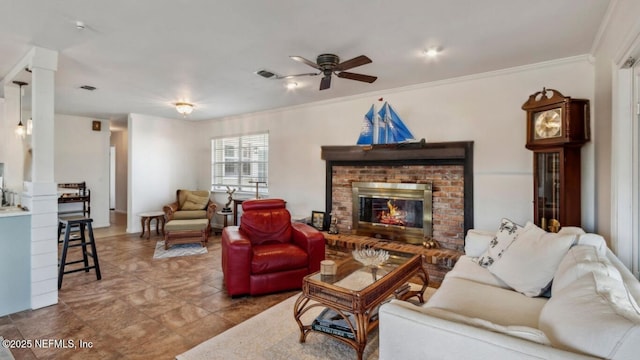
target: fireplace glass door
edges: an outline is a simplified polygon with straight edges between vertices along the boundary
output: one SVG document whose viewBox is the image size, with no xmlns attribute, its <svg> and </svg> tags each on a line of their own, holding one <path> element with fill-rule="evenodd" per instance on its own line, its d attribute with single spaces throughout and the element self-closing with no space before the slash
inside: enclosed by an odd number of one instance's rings
<svg viewBox="0 0 640 360">
<path fill-rule="evenodd" d="M 432 235 L 432 184 L 355 182 L 352 185 L 352 223 L 356 234 L 390 240 L 421 244 Z"/>
<path fill-rule="evenodd" d="M 396 226 L 422 229 L 423 225 L 423 200 L 411 200 L 381 197 L 372 197 L 360 196 L 360 204 L 359 221 L 384 226 Z"/>
</svg>

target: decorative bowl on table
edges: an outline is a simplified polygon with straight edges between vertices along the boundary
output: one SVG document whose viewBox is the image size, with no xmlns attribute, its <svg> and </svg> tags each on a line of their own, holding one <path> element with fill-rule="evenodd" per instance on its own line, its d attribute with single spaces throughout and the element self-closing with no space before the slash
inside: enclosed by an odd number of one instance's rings
<svg viewBox="0 0 640 360">
<path fill-rule="evenodd" d="M 363 264 L 364 266 L 372 268 L 377 268 L 382 265 L 387 261 L 389 257 L 389 253 L 386 251 L 381 249 L 365 248 L 366 249 L 355 250 L 352 252 L 354 259 Z"/>
</svg>

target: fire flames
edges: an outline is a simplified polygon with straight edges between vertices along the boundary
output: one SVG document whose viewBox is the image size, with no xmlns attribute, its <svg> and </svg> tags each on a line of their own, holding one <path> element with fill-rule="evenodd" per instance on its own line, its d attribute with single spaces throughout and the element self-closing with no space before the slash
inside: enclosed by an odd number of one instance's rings
<svg viewBox="0 0 640 360">
<path fill-rule="evenodd" d="M 389 209 L 389 212 L 381 211 L 379 222 L 385 224 L 400 226 L 406 226 L 405 218 L 406 212 L 402 210 L 398 207 L 393 204 L 391 200 L 387 200 L 387 205 Z"/>
</svg>

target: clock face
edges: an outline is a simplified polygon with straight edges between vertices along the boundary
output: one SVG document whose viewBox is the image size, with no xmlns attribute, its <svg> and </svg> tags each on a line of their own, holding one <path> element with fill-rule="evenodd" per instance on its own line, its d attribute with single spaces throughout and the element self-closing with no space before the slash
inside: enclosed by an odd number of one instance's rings
<svg viewBox="0 0 640 360">
<path fill-rule="evenodd" d="M 556 108 L 533 114 L 534 120 L 533 125 L 534 129 L 534 139 L 544 139 L 562 137 L 562 108 Z"/>
</svg>

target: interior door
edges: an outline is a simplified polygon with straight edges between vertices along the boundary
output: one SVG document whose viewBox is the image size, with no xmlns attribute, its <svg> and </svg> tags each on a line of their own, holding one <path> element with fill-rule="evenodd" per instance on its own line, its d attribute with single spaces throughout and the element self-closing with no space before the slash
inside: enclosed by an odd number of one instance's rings
<svg viewBox="0 0 640 360">
<path fill-rule="evenodd" d="M 109 206 L 110 210 L 114 210 L 116 203 L 116 150 L 115 146 L 110 146 L 110 160 L 109 183 L 110 190 L 109 199 Z"/>
<path fill-rule="evenodd" d="M 632 246 L 633 257 L 632 270 L 636 277 L 640 277 L 640 61 L 636 60 L 633 66 L 633 93 L 634 107 L 633 112 L 635 119 L 633 123 L 633 131 L 634 135 L 633 142 L 634 151 L 633 172 L 633 183 L 634 195 L 633 208 L 636 221 L 634 220 Z"/>
</svg>

